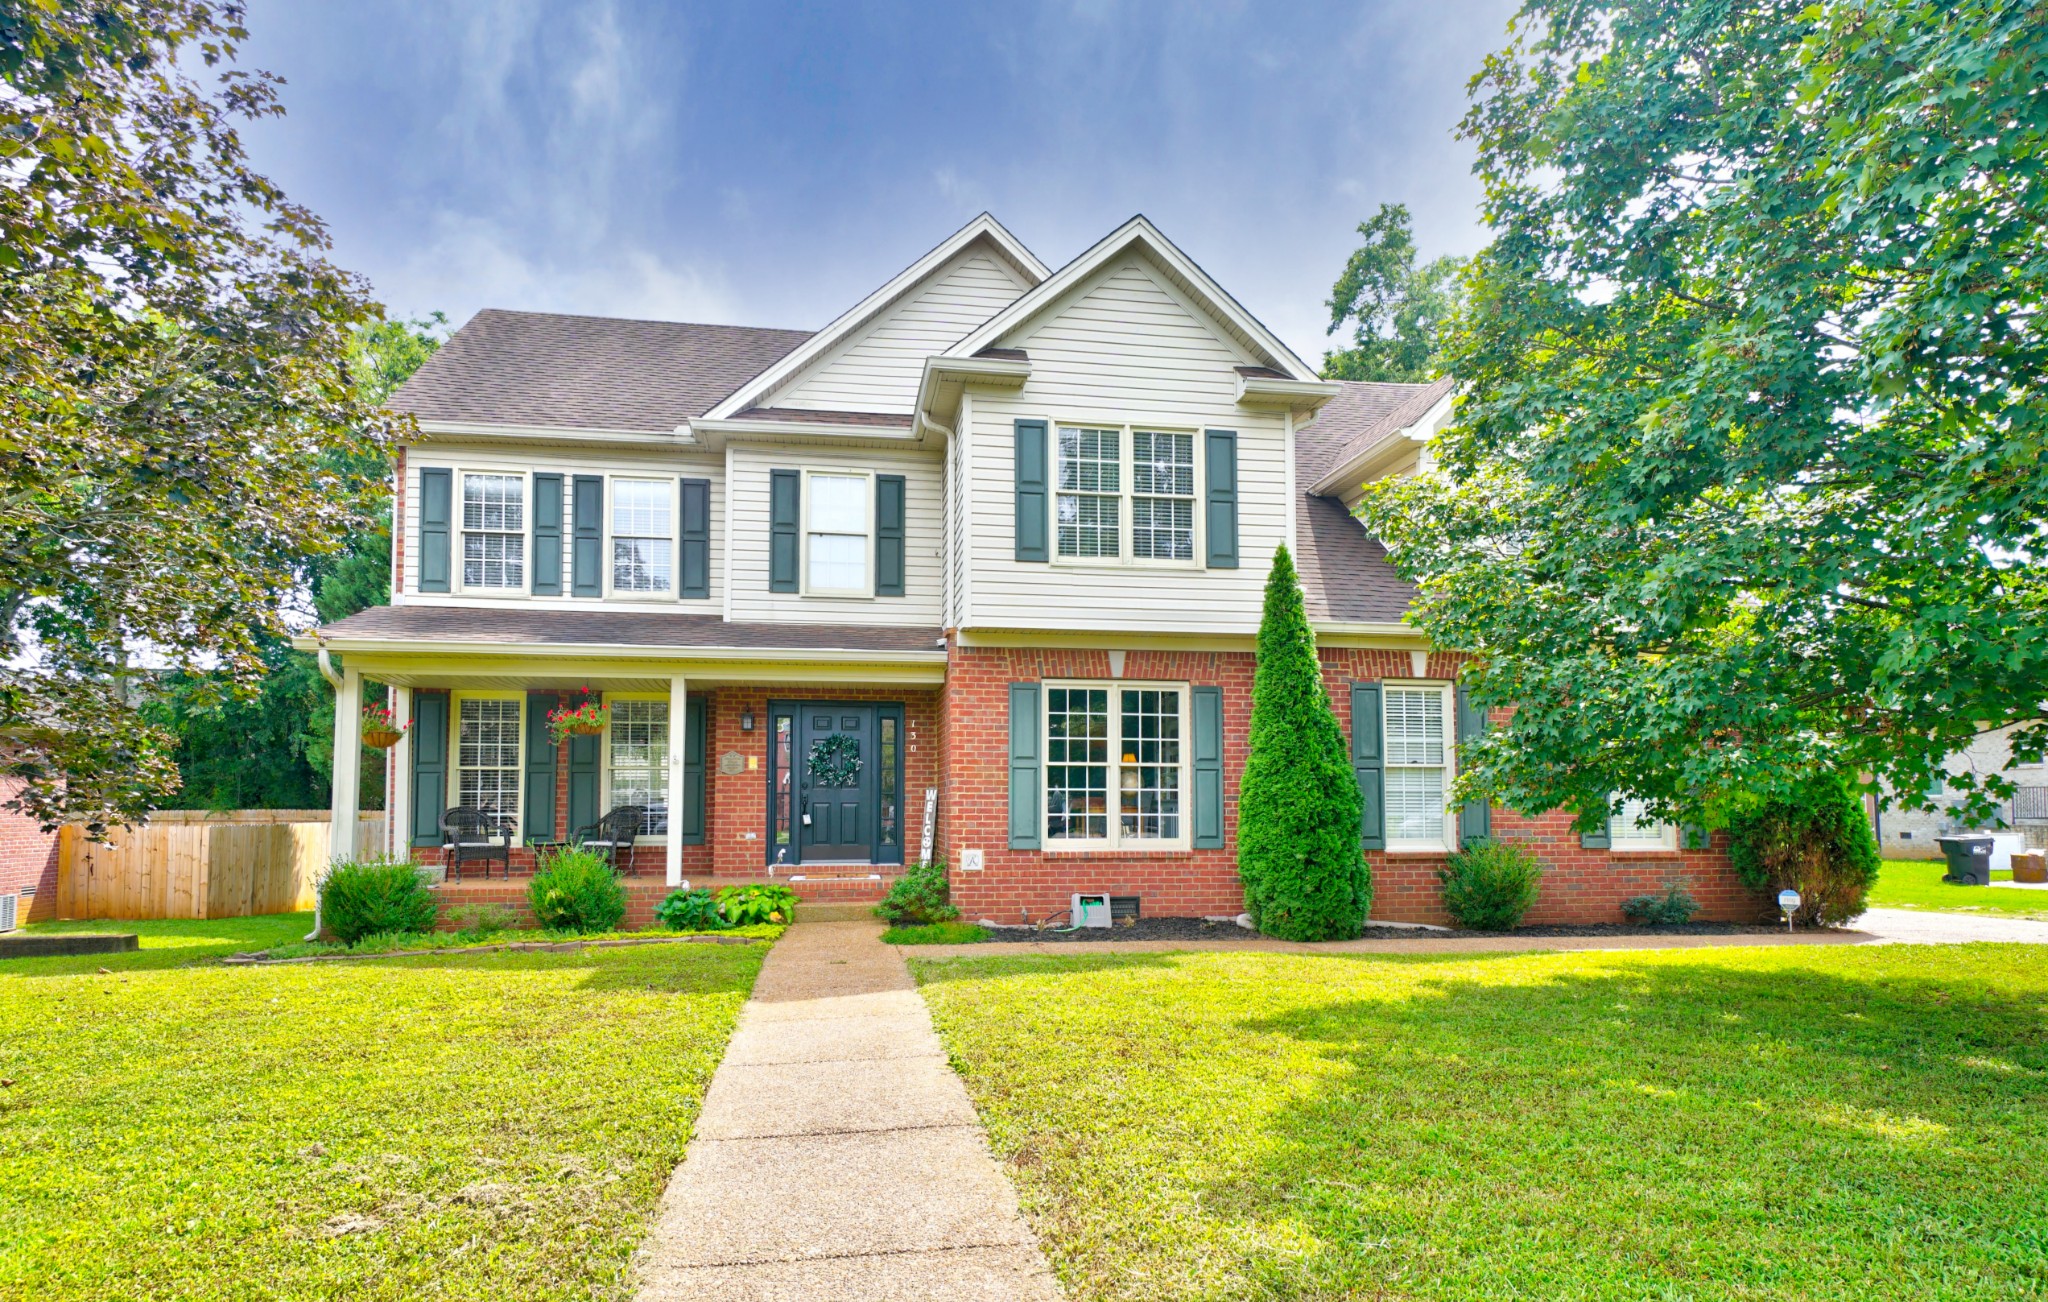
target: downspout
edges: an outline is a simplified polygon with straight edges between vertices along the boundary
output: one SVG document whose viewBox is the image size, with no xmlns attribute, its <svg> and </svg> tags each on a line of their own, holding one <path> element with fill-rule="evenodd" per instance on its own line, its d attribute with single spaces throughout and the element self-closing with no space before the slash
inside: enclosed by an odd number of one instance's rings
<svg viewBox="0 0 2048 1302">
<path fill-rule="evenodd" d="M 316 633 L 317 646 L 316 659 L 320 674 L 338 691 L 344 686 L 342 676 L 333 666 L 323 633 Z M 331 856 L 327 866 L 323 867 L 316 885 L 316 908 L 312 929 L 304 939 L 309 943 L 318 939 L 323 927 L 322 902 L 326 873 L 331 864 Z"/>
</svg>

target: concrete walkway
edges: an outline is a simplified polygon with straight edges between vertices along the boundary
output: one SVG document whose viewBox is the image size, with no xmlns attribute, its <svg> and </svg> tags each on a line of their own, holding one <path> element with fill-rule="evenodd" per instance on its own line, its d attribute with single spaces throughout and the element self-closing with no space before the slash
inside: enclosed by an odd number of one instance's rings
<svg viewBox="0 0 2048 1302">
<path fill-rule="evenodd" d="M 823 922 L 793 927 L 770 953 L 707 1095 L 693 1141 L 664 1194 L 658 1220 L 638 1259 L 641 1301 L 806 1299 L 1057 1302 L 1060 1293 L 1018 1208 L 1013 1188 L 992 1158 L 962 1083 L 950 1067 L 898 949 L 880 943 L 878 922 Z"/>
<path fill-rule="evenodd" d="M 1872 908 L 1855 921 L 1856 928 L 1878 943 L 1943 944 L 1985 941 L 2048 944 L 2048 922 L 1987 914 Z"/>
</svg>

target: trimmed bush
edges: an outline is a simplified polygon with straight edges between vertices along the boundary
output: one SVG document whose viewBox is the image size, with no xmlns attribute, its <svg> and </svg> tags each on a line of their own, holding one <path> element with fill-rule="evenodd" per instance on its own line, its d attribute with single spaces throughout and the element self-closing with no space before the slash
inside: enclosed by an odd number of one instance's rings
<svg viewBox="0 0 2048 1302">
<path fill-rule="evenodd" d="M 543 855 L 528 890 L 529 900 L 534 916 L 543 928 L 588 933 L 609 931 L 616 928 L 626 913 L 625 895 L 613 870 L 602 854 L 571 847 Z"/>
<path fill-rule="evenodd" d="M 1372 888 L 1360 845 L 1361 802 L 1346 743 L 1326 691 L 1291 556 L 1283 545 L 1275 552 L 1258 639 L 1247 759 L 1241 783 L 1236 855 L 1248 912 L 1262 932 L 1285 940 L 1309 941 L 1357 937 L 1370 908 Z"/>
<path fill-rule="evenodd" d="M 1797 890 L 1803 899 L 1795 921 L 1834 925 L 1847 922 L 1864 911 L 1866 895 L 1877 879 L 1882 859 L 1860 797 L 1846 780 L 1832 774 L 1815 779 L 1797 798 L 1765 802 L 1732 818 L 1730 860 L 1746 886 L 1773 894 L 1787 887 Z"/>
<path fill-rule="evenodd" d="M 438 909 L 436 898 L 411 862 L 376 860 L 338 863 L 329 870 L 321 886 L 321 917 L 324 928 L 345 944 L 353 944 L 367 936 L 383 933 L 425 932 L 434 928 Z"/>
<path fill-rule="evenodd" d="M 1633 924 L 1650 926 L 1682 926 L 1687 924 L 1700 909 L 1698 902 L 1677 882 L 1669 882 L 1663 895 L 1644 895 L 1624 900 L 1620 907 L 1625 918 Z"/>
<path fill-rule="evenodd" d="M 1514 928 L 1537 898 L 1543 867 L 1529 850 L 1519 845 L 1495 841 L 1479 842 L 1450 855 L 1437 877 L 1443 882 L 1445 906 L 1460 926 L 1476 930 L 1503 931 Z"/>
<path fill-rule="evenodd" d="M 721 913 L 712 892 L 706 888 L 687 891 L 673 891 L 660 903 L 655 912 L 656 919 L 662 926 L 677 930 L 717 930 L 729 925 Z"/>
<path fill-rule="evenodd" d="M 716 897 L 718 905 L 728 925 L 741 926 L 760 924 L 787 924 L 794 923 L 798 897 L 790 887 L 774 884 L 751 884 L 742 886 L 731 886 L 720 889 Z"/>
<path fill-rule="evenodd" d="M 949 903 L 949 883 L 946 867 L 941 859 L 928 864 L 910 867 L 891 887 L 884 899 L 874 909 L 875 915 L 896 925 L 921 925 L 956 921 L 960 915 L 958 909 Z"/>
</svg>

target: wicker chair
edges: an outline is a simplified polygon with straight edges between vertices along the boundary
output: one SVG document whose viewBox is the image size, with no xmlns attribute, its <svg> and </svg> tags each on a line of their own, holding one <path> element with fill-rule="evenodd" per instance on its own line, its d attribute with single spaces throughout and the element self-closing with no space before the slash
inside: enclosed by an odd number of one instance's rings
<svg viewBox="0 0 2048 1302">
<path fill-rule="evenodd" d="M 501 863 L 504 876 L 509 880 L 510 871 L 509 862 L 512 837 L 509 821 L 490 810 L 471 806 L 458 806 L 448 810 L 440 820 L 446 864 L 450 880 L 460 882 L 463 863 L 482 861 L 485 880 L 489 875 L 489 862 L 495 858 Z"/>
<path fill-rule="evenodd" d="M 615 807 L 593 824 L 579 830 L 571 841 L 575 846 L 603 854 L 616 872 L 620 868 L 622 852 L 628 875 L 633 875 L 631 851 L 646 821 L 647 807 L 640 805 L 622 805 Z"/>
</svg>

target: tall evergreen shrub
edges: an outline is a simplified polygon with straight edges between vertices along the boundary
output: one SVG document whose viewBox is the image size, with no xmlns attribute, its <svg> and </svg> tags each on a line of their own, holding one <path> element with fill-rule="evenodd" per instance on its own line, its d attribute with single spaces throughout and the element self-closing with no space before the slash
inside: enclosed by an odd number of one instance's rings
<svg viewBox="0 0 2048 1302">
<path fill-rule="evenodd" d="M 1241 783 L 1237 836 L 1238 862 L 1248 912 L 1262 931 L 1279 938 L 1308 941 L 1358 936 L 1371 905 L 1371 882 L 1360 848 L 1360 799 L 1345 740 L 1327 695 L 1292 558 L 1284 546 L 1277 549 L 1267 585 L 1257 650 L 1248 756 Z"/>
<path fill-rule="evenodd" d="M 1731 863 L 1747 886 L 1773 894 L 1789 886 L 1803 897 L 1797 920 L 1803 923 L 1843 924 L 1863 912 L 1868 891 L 1877 880 L 1882 858 L 1861 799 L 1845 779 L 1831 774 L 1816 780 L 1797 799 L 1768 801 L 1731 819 Z"/>
</svg>

